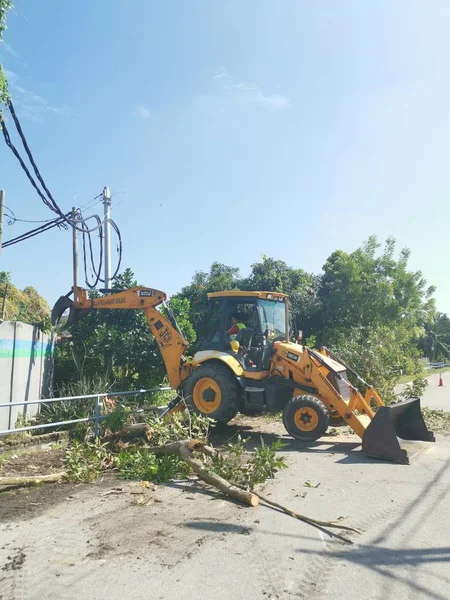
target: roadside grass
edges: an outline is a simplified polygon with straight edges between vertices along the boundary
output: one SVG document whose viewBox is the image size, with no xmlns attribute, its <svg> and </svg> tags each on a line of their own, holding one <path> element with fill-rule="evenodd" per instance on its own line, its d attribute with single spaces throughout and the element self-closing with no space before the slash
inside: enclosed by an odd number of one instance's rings
<svg viewBox="0 0 450 600">
<path fill-rule="evenodd" d="M 444 373 L 445 372 L 450 371 L 450 367 L 441 367 L 443 368 L 435 369 L 431 369 L 424 372 L 423 377 L 426 378 L 433 375 L 434 374 Z M 400 376 L 400 377 L 397 383 L 400 384 L 409 383 L 418 375 L 407 374 Z"/>
</svg>

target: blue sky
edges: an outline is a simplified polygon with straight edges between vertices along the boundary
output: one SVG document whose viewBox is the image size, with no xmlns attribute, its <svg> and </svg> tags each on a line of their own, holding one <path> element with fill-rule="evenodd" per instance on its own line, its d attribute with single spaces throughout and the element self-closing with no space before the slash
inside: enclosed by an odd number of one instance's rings
<svg viewBox="0 0 450 600">
<path fill-rule="evenodd" d="M 382 239 L 391 234 L 412 251 L 410 267 L 422 270 L 429 283 L 437 286 L 438 309 L 450 312 L 449 246 L 450 40 L 450 2 L 405 0 L 357 1 L 245 0 L 212 1 L 86 0 L 71 2 L 16 0 L 0 57 L 9 73 L 12 95 L 33 152 L 50 188 L 63 210 L 88 202 L 107 185 L 120 194 L 113 197 L 113 216 L 123 232 L 124 265 L 132 268 L 141 283 L 173 293 L 189 282 L 195 270 L 207 270 L 214 260 L 239 267 L 244 275 L 265 254 L 317 273 L 330 253 L 337 248 L 351 251 L 372 233 Z M 51 303 L 71 286 L 71 232 L 56 231 L 3 250 L 0 269 L 11 271 L 16 286 L 34 285 Z M 7 190 L 7 205 L 21 218 L 44 219 L 52 216 L 32 189 L 11 153 L 0 145 L 0 187 Z M 28 227 L 18 223 L 5 229 L 5 239 L 19 234 Z"/>
</svg>

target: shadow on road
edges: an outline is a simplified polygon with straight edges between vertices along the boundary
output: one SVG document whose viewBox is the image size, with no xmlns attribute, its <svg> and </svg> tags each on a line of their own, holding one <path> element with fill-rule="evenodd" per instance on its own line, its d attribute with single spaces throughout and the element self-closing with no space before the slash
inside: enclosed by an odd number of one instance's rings
<svg viewBox="0 0 450 600">
<path fill-rule="evenodd" d="M 424 598 L 431 598 L 435 600 L 448 600 L 448 595 L 443 595 L 420 584 L 417 577 L 409 577 L 401 574 L 398 568 L 408 566 L 417 568 L 425 564 L 436 563 L 443 564 L 442 573 L 448 572 L 449 568 L 444 565 L 450 562 L 450 547 L 424 548 L 402 548 L 394 549 L 383 546 L 367 545 L 353 547 L 347 550 L 329 551 L 327 555 L 342 561 L 348 561 L 352 566 L 359 565 L 374 571 L 391 581 L 391 583 L 398 582 Z M 427 571 L 426 576 L 438 579 L 441 589 L 448 589 L 450 581 L 444 574 L 438 576 L 431 572 Z M 309 557 L 323 554 L 319 551 L 298 549 L 297 553 Z"/>
<path fill-rule="evenodd" d="M 237 442 L 239 436 L 245 440 L 245 446 L 249 451 L 253 451 L 261 445 L 261 439 L 265 445 L 270 445 L 278 441 L 283 442 L 282 452 L 313 452 L 315 453 L 344 455 L 346 457 L 336 462 L 345 463 L 380 463 L 379 459 L 371 458 L 356 450 L 362 446 L 360 440 L 354 441 L 337 440 L 335 435 L 328 435 L 315 442 L 307 443 L 301 442 L 283 434 L 271 433 L 257 430 L 257 425 L 254 427 L 248 425 L 232 424 L 212 430 L 210 437 L 211 441 L 216 447 L 224 444 Z"/>
<path fill-rule="evenodd" d="M 252 533 L 252 528 L 246 527 L 241 525 L 213 520 L 206 520 L 200 521 L 189 521 L 185 523 L 186 528 L 196 529 L 204 531 L 208 531 L 226 533 L 236 533 L 244 535 L 248 535 Z"/>
</svg>

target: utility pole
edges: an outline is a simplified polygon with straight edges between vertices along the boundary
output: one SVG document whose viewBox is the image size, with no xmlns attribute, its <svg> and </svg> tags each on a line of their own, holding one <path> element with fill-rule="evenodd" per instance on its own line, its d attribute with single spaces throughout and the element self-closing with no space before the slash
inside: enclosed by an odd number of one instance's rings
<svg viewBox="0 0 450 600">
<path fill-rule="evenodd" d="M 0 255 L 1 253 L 2 245 L 3 225 L 4 210 L 5 202 L 5 192 L 4 190 L 0 190 Z"/>
<path fill-rule="evenodd" d="M 105 186 L 103 190 L 104 218 L 104 229 L 105 233 L 104 238 L 104 261 L 105 259 L 104 271 L 105 289 L 111 289 L 111 246 L 110 223 L 111 199 L 109 187 Z"/>
<path fill-rule="evenodd" d="M 76 288 L 78 285 L 78 231 L 76 227 L 77 224 L 77 212 L 75 207 L 72 207 L 72 218 L 74 222 L 75 227 L 72 227 L 72 235 L 73 257 L 73 284 Z"/>
</svg>

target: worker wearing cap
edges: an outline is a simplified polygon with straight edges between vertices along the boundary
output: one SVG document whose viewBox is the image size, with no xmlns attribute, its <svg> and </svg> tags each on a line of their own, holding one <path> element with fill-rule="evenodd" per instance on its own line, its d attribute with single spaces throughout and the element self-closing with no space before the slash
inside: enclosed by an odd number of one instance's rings
<svg viewBox="0 0 450 600">
<path fill-rule="evenodd" d="M 232 323 L 232 327 L 226 332 L 227 336 L 232 337 L 230 338 L 234 339 L 241 329 L 245 329 L 246 325 L 242 322 L 242 315 L 239 313 L 234 313 L 231 315 Z"/>
</svg>

